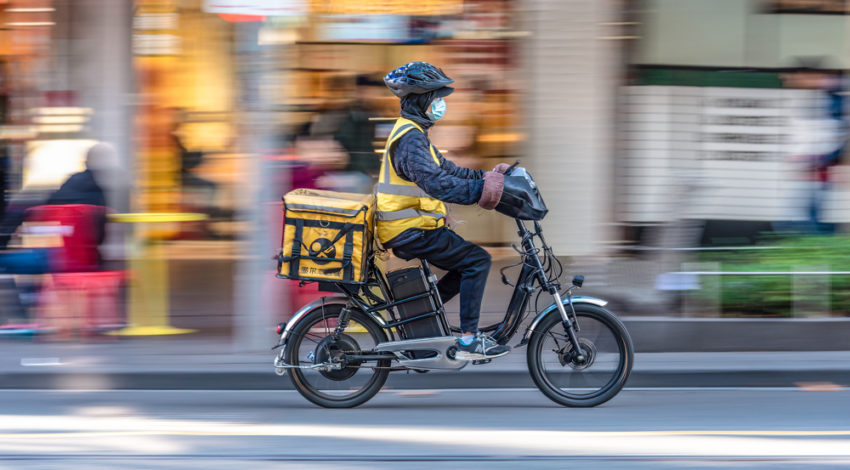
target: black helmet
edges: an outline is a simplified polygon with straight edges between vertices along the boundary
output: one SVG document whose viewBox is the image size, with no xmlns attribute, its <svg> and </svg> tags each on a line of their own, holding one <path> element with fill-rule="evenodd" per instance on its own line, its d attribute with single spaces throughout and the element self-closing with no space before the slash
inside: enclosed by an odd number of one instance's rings
<svg viewBox="0 0 850 470">
<path fill-rule="evenodd" d="M 437 95 L 441 96 L 446 96 L 452 92 L 454 88 L 446 87 L 455 81 L 450 78 L 439 68 L 427 62 L 411 62 L 396 69 L 387 74 L 384 78 L 384 82 L 395 95 L 402 98 L 410 94 L 421 94 L 442 88 L 447 88 Z"/>
</svg>

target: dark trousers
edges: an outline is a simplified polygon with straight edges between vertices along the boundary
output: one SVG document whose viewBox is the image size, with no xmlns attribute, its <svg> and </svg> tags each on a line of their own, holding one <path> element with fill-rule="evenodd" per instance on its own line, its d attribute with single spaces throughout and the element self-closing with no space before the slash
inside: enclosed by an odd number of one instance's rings
<svg viewBox="0 0 850 470">
<path fill-rule="evenodd" d="M 810 233 L 821 234 L 831 234 L 835 232 L 835 224 L 823 222 L 822 220 L 824 213 L 823 209 L 831 191 L 831 186 L 829 182 L 823 181 L 813 181 L 809 190 L 809 197 L 807 210 L 808 220 L 805 231 Z"/>
<path fill-rule="evenodd" d="M 393 247 L 395 255 L 408 261 L 415 258 L 424 259 L 433 265 L 448 272 L 438 281 L 438 288 L 442 301 L 447 302 L 460 292 L 460 311 L 461 329 L 465 332 L 477 332 L 482 300 L 492 258 L 483 248 L 465 240 L 447 228 L 443 227 L 435 230 L 423 230 L 421 237 L 399 246 Z"/>
</svg>

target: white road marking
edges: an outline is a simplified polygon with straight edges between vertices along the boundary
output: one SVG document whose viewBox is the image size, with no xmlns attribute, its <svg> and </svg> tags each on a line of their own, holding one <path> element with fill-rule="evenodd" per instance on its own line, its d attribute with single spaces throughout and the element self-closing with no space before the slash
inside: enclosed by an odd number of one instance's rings
<svg viewBox="0 0 850 470">
<path fill-rule="evenodd" d="M 63 364 L 58 357 L 50 357 L 46 358 L 21 358 L 20 365 L 26 367 L 54 366 L 64 365 Z"/>
<path fill-rule="evenodd" d="M 42 449 L 43 453 L 76 451 L 91 452 L 106 449 L 128 453 L 162 452 L 173 453 L 188 450 L 189 442 L 179 438 L 194 437 L 222 437 L 231 438 L 267 437 L 297 439 L 311 438 L 322 449 L 333 448 L 329 443 L 354 439 L 362 446 L 395 444 L 467 452 L 490 452 L 494 455 L 506 454 L 625 455 L 669 455 L 676 456 L 715 455 L 742 456 L 765 455 L 792 457 L 808 456 L 829 457 L 850 457 L 850 430 L 771 430 L 767 429 L 606 431 L 599 431 L 463 428 L 433 426 L 348 424 L 272 424 L 159 418 L 142 415 L 123 415 L 111 417 L 23 415 L 10 415 L 0 423 L 0 454 L 14 452 L 22 446 Z M 788 438 L 806 438 L 794 440 L 790 446 Z"/>
</svg>

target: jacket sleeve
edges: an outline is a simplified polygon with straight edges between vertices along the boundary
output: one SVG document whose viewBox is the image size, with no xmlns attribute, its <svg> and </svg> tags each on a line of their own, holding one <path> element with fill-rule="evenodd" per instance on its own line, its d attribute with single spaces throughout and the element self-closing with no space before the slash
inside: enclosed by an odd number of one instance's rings
<svg viewBox="0 0 850 470">
<path fill-rule="evenodd" d="M 444 158 L 444 157 L 437 149 L 437 154 L 440 161 L 441 162 L 440 167 L 445 171 L 456 177 L 467 179 L 483 179 L 484 171 L 482 170 L 475 170 L 458 166 L 452 162 Z"/>
<path fill-rule="evenodd" d="M 442 157 L 440 166 L 435 162 L 430 153 L 430 143 L 423 133 L 411 131 L 403 135 L 399 140 L 396 148 L 393 153 L 393 165 L 400 176 L 414 183 L 429 195 L 444 202 L 468 205 L 477 203 L 480 199 L 484 183 L 483 178 L 478 171 L 458 167 Z"/>
</svg>

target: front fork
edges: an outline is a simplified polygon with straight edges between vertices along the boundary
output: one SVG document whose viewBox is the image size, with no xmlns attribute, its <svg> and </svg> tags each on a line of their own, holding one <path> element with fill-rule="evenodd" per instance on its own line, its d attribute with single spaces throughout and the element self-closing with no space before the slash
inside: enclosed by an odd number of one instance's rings
<svg viewBox="0 0 850 470">
<path fill-rule="evenodd" d="M 579 331 L 579 326 L 573 305 L 571 300 L 571 296 L 568 292 L 569 304 L 572 314 L 572 320 L 564 307 L 560 293 L 556 290 L 552 294 L 555 300 L 555 303 L 560 313 L 564 327 L 576 353 L 575 359 L 579 362 L 584 362 L 586 353 L 582 348 L 576 333 Z"/>
</svg>

